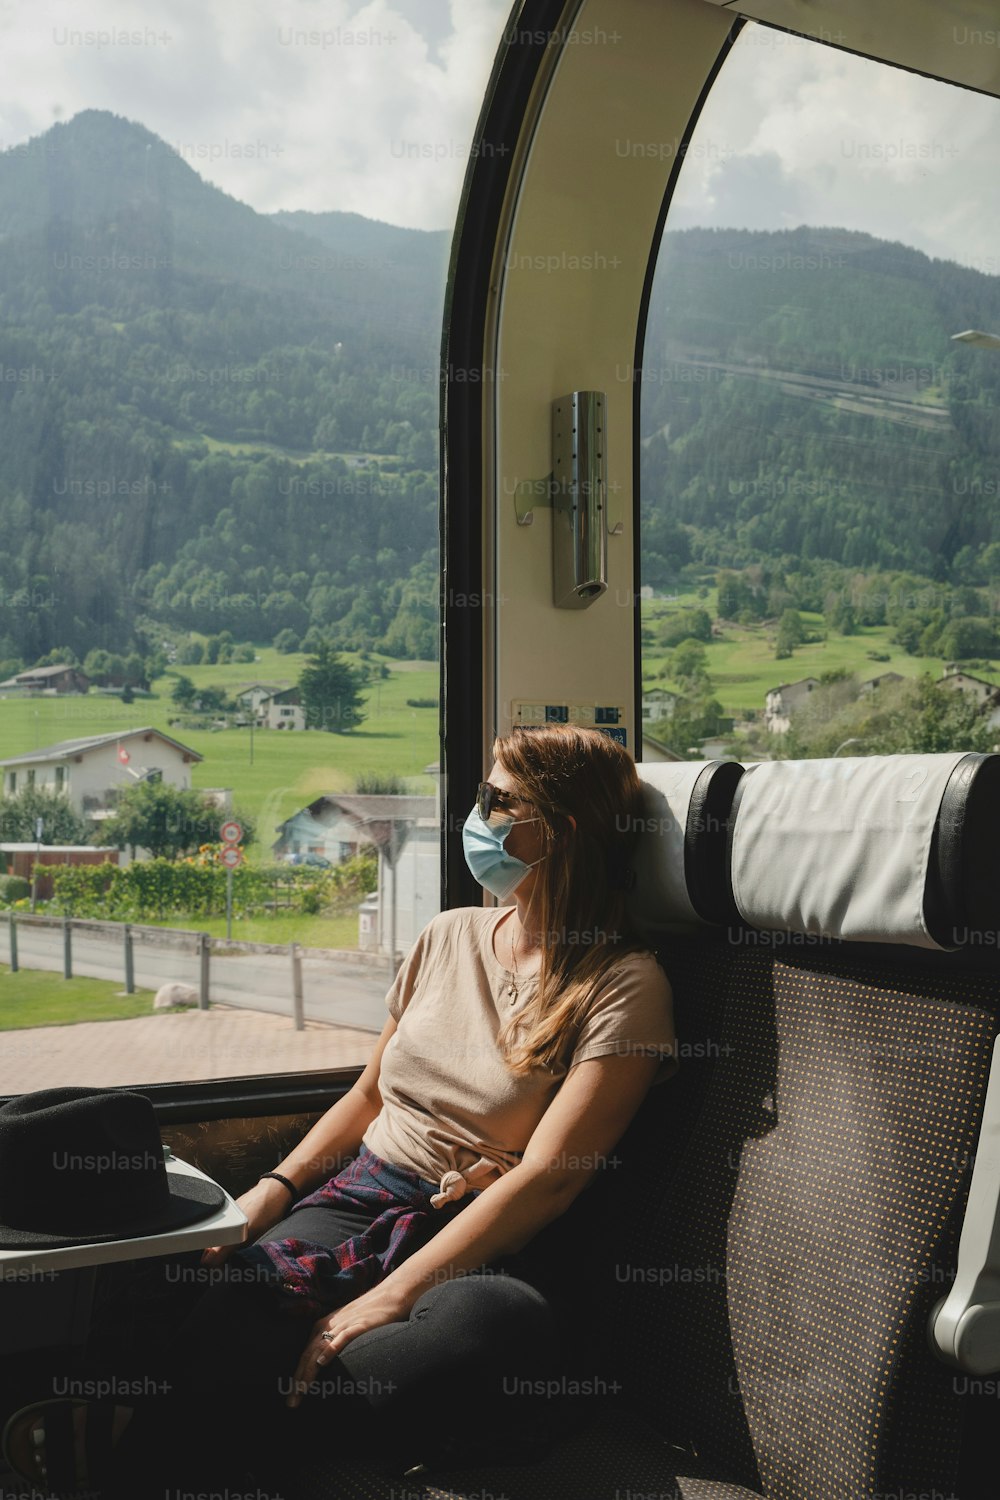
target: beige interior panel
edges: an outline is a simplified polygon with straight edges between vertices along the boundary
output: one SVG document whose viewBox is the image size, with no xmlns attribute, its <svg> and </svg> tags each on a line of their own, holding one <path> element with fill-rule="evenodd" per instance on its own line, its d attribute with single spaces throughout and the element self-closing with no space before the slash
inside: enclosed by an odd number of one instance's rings
<svg viewBox="0 0 1000 1500">
<path fill-rule="evenodd" d="M 896 0 L 733 0 L 703 0 L 709 5 L 787 29 L 864 55 L 988 93 L 1000 96 L 1000 7 L 995 0 L 907 0 L 903 6 Z"/>
<path fill-rule="evenodd" d="M 663 195 L 693 111 L 731 26 L 733 18 L 700 0 L 587 0 L 565 37 L 520 179 L 507 245 L 498 259 L 494 463 L 485 488 L 493 488 L 494 516 L 484 524 L 493 546 L 496 633 L 486 666 L 486 732 L 511 728 L 513 702 L 624 706 L 628 748 L 636 750 L 633 693 L 633 362 L 642 291 Z M 551 401 L 575 389 L 599 389 L 607 393 L 607 477 L 610 502 L 624 522 L 623 534 L 608 539 L 608 591 L 584 609 L 559 609 L 552 604 L 551 508 L 538 504 L 532 526 L 518 526 L 514 493 L 522 483 L 545 480 L 551 469 Z"/>
</svg>

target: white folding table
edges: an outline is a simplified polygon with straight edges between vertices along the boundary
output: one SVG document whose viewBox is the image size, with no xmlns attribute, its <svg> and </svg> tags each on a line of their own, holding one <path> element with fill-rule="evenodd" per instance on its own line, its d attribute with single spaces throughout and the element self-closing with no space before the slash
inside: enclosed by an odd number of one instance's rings
<svg viewBox="0 0 1000 1500">
<path fill-rule="evenodd" d="M 89 1331 L 97 1269 L 100 1265 L 178 1253 L 208 1246 L 241 1243 L 246 1237 L 247 1218 L 227 1192 L 224 1203 L 210 1215 L 186 1226 L 157 1233 L 97 1243 L 46 1248 L 30 1246 L 0 1250 L 0 1355 L 55 1345 L 83 1346 Z M 176 1157 L 164 1145 L 164 1157 L 174 1171 L 205 1181 L 213 1181 L 205 1173 Z M 65 1271 L 78 1271 L 79 1275 L 63 1276 Z M 25 1295 L 12 1296 L 15 1286 Z"/>
</svg>

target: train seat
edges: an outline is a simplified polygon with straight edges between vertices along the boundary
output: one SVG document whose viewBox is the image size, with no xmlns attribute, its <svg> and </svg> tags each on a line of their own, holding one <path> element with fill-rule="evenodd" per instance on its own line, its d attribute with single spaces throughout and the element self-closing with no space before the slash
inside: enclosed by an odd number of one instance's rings
<svg viewBox="0 0 1000 1500">
<path fill-rule="evenodd" d="M 622 1166 L 600 1175 L 552 1230 L 601 1243 L 578 1314 L 597 1369 L 617 1390 L 536 1464 L 479 1466 L 405 1481 L 412 1499 L 619 1500 L 654 1494 L 661 1500 L 871 1500 L 880 1495 L 936 1492 L 974 1500 L 963 1444 L 967 1407 L 962 1380 L 930 1351 L 928 1320 L 951 1280 L 1000 1009 L 996 935 L 987 925 L 997 883 L 1000 756 L 957 755 L 763 763 L 731 776 L 735 802 L 724 849 L 738 921 L 683 932 L 675 911 L 664 913 L 662 959 L 674 985 L 681 1067 L 670 1086 L 652 1090 L 621 1145 Z M 308 1462 L 301 1494 L 400 1500 L 400 1487 L 361 1466 L 345 1465 L 324 1482 L 325 1466 Z M 674 866 L 661 883 L 677 887 L 677 854 L 695 868 L 694 780 L 686 820 L 668 817 L 646 834 Z M 695 917 L 711 909 L 696 881 Z"/>
</svg>

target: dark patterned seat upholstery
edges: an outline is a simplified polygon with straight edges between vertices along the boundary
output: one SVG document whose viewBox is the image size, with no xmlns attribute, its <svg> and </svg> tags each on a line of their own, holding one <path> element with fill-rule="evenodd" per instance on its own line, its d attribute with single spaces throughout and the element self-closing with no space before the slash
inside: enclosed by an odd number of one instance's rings
<svg viewBox="0 0 1000 1500">
<path fill-rule="evenodd" d="M 673 1449 L 647 1422 L 626 1411 L 595 1415 L 584 1434 L 559 1442 L 543 1460 L 530 1466 L 478 1466 L 474 1469 L 456 1469 L 427 1480 L 376 1477 L 370 1468 L 346 1464 L 331 1472 L 329 1464 L 315 1460 L 301 1469 L 302 1495 L 336 1495 L 337 1500 L 616 1500 L 726 1500 L 760 1500 L 760 1492 L 701 1475 L 702 1465 Z"/>
</svg>

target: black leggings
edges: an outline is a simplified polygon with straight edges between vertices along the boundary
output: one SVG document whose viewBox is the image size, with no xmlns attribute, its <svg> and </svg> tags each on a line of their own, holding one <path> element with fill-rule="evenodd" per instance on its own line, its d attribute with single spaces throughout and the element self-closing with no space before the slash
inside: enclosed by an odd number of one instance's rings
<svg viewBox="0 0 1000 1500">
<path fill-rule="evenodd" d="M 415 1463 L 525 1461 L 545 1450 L 552 1433 L 552 1380 L 559 1367 L 559 1340 L 551 1307 L 541 1292 L 515 1274 L 516 1256 L 477 1272 L 439 1283 L 421 1296 L 405 1320 L 366 1330 L 321 1368 L 298 1409 L 284 1405 L 301 1352 L 311 1335 L 313 1319 L 291 1317 L 278 1304 L 272 1285 L 243 1278 L 239 1259 L 227 1261 L 159 1352 L 139 1348 L 131 1390 L 120 1399 L 135 1412 L 114 1457 L 114 1475 L 104 1494 L 134 1500 L 146 1494 L 162 1497 L 165 1486 L 202 1489 L 212 1478 L 232 1490 L 260 1481 L 270 1464 L 308 1444 L 331 1465 L 340 1457 L 371 1464 L 396 1477 Z M 335 1246 L 357 1231 L 360 1222 L 341 1210 L 313 1207 L 299 1210 L 267 1232 L 268 1240 L 294 1236 Z M 193 1286 L 207 1273 L 184 1256 Z"/>
</svg>

